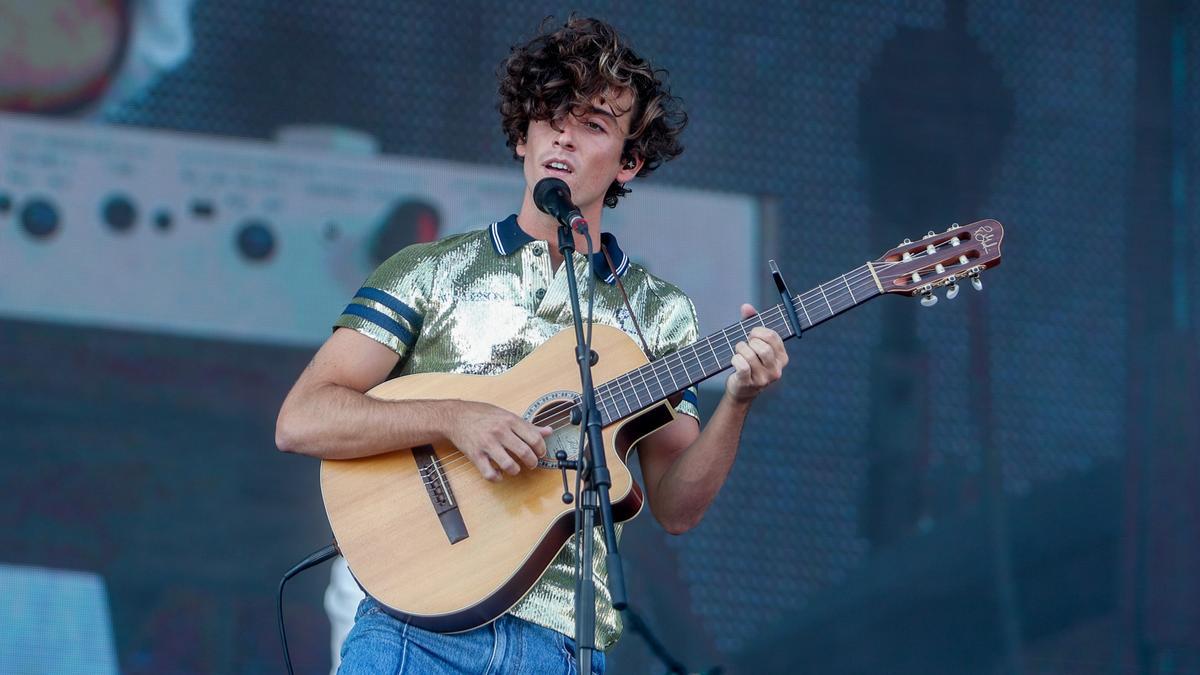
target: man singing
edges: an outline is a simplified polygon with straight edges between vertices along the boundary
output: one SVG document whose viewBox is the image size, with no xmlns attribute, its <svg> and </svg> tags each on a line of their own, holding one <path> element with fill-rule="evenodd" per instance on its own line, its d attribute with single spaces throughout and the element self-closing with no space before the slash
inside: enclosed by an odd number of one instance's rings
<svg viewBox="0 0 1200 675">
<path fill-rule="evenodd" d="M 505 371 L 572 322 L 566 275 L 573 274 L 584 289 L 589 269 L 585 254 L 565 262 L 555 245 L 557 222 L 534 206 L 532 187 L 545 176 L 563 179 L 601 247 L 594 255 L 596 286 L 594 321 L 624 330 L 656 357 L 673 352 L 699 338 L 694 306 L 681 290 L 643 270 L 603 227 L 603 208 L 615 208 L 633 178 L 645 176 L 683 151 L 678 139 L 687 119 L 651 65 L 635 54 L 611 26 L 596 19 L 574 19 L 513 49 L 499 71 L 501 125 L 526 179 L 519 212 L 475 231 L 401 249 L 374 272 L 335 323 L 335 329 L 287 395 L 277 421 L 277 447 L 323 459 L 348 459 L 441 442 L 453 443 L 487 480 L 498 481 L 536 467 L 550 430 L 490 404 L 459 400 L 382 401 L 363 393 L 391 377 L 431 372 L 493 375 Z M 496 622 L 461 634 L 436 634 L 395 619 L 367 596 L 343 645 L 341 673 L 574 673 L 574 570 L 577 553 L 574 539 L 566 545 L 531 591 Z M 754 397 L 779 378 L 788 358 L 779 335 L 767 328 L 754 328 L 745 342 L 738 343 L 722 399 L 702 430 L 692 389 L 676 405 L 677 419 L 641 441 L 638 450 L 647 500 L 654 516 L 669 533 L 680 534 L 697 525 L 724 482 L 737 452 L 742 425 Z M 622 626 L 608 596 L 602 536 L 595 534 L 596 646 L 603 651 L 617 642 Z M 592 670 L 603 673 L 605 659 L 597 652 Z M 576 249 L 587 251 L 583 236 L 575 234 Z M 751 305 L 741 305 L 743 318 L 755 314 Z"/>
</svg>

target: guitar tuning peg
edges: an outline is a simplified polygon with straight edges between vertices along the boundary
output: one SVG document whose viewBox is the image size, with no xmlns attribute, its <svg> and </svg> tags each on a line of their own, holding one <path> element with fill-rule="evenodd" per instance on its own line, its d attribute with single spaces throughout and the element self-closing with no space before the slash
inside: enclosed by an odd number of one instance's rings
<svg viewBox="0 0 1200 675">
<path fill-rule="evenodd" d="M 928 290 L 923 293 L 921 301 L 921 305 L 925 307 L 931 307 L 938 302 L 938 297 L 930 290 Z"/>
<path fill-rule="evenodd" d="M 948 300 L 952 300 L 958 295 L 959 291 L 959 287 L 957 283 L 951 282 L 947 287 L 947 292 L 946 297 Z"/>
<path fill-rule="evenodd" d="M 982 291 L 983 285 L 978 273 L 975 273 L 970 276 L 971 283 L 973 288 L 978 291 Z"/>
</svg>

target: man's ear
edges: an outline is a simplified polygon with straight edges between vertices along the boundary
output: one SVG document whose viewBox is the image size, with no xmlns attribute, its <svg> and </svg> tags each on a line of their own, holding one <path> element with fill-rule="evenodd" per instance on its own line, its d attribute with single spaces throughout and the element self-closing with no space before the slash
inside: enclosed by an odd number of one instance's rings
<svg viewBox="0 0 1200 675">
<path fill-rule="evenodd" d="M 524 159 L 526 155 L 526 140 L 523 136 L 518 143 L 514 146 L 514 150 L 517 156 Z"/>
<path fill-rule="evenodd" d="M 616 177 L 617 182 L 624 184 L 634 178 L 640 171 L 644 164 L 644 160 L 638 156 L 628 155 L 622 158 L 622 164 L 619 172 Z"/>
</svg>

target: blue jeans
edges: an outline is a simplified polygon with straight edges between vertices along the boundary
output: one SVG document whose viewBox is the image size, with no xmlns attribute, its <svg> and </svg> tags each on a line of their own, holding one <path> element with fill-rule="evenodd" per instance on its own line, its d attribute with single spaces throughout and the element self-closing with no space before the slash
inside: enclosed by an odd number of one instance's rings
<svg viewBox="0 0 1200 675">
<path fill-rule="evenodd" d="M 574 641 L 565 635 L 506 614 L 489 625 L 459 634 L 438 634 L 411 625 L 389 615 L 369 596 L 358 607 L 354 626 L 343 643 L 339 675 L 420 674 L 436 675 L 466 673 L 485 675 L 531 674 L 536 675 L 555 673 L 578 675 Z M 596 650 L 593 657 L 592 674 L 602 675 L 604 671 L 604 654 Z"/>
</svg>

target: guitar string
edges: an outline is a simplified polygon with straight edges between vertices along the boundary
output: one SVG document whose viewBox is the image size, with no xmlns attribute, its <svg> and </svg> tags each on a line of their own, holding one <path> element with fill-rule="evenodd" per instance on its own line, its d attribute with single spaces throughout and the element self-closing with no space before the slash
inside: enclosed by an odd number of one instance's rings
<svg viewBox="0 0 1200 675">
<path fill-rule="evenodd" d="M 839 309 L 834 311 L 835 315 L 838 311 L 842 311 L 851 306 L 855 305 L 860 303 L 854 293 L 850 283 L 852 279 L 854 284 L 861 292 L 865 289 L 871 289 L 872 284 L 865 283 L 868 276 L 873 276 L 871 265 L 877 265 L 884 270 L 903 261 L 871 261 L 849 273 L 845 274 L 838 278 L 822 284 L 816 289 L 813 289 L 796 297 L 796 298 L 804 308 L 804 298 L 811 296 L 810 300 L 815 300 L 818 294 L 822 294 L 822 298 L 826 300 L 832 311 L 832 303 L 827 299 L 831 294 L 838 301 Z M 645 376 L 640 372 L 644 367 L 625 374 L 603 384 L 602 387 L 611 387 L 619 382 L 623 379 L 627 379 L 632 383 L 634 375 L 641 375 L 644 384 L 646 383 Z M 573 409 L 577 403 L 564 403 L 558 408 L 551 407 L 539 412 L 539 416 L 544 417 L 545 415 Z M 742 327 L 744 321 L 733 325 L 706 339 L 706 341 L 710 341 L 719 334 L 727 340 L 729 331 Z M 840 291 L 841 285 L 836 283 L 839 279 L 843 281 L 849 292 L 851 299 L 851 304 L 845 307 L 841 306 L 847 294 Z M 662 361 L 654 362 L 651 366 L 651 371 L 657 379 L 661 379 L 661 374 L 659 371 L 659 364 L 665 363 L 665 359 Z M 836 290 L 825 292 L 824 287 L 826 283 L 833 285 Z M 952 245 L 948 240 L 938 245 L 935 248 Z M 669 367 L 666 372 L 674 378 L 674 373 Z M 918 258 L 924 255 L 929 255 L 925 252 L 920 252 L 917 257 Z M 775 306 L 774 310 L 781 310 L 782 306 Z M 702 342 L 696 342 L 692 347 L 699 346 Z M 808 314 L 806 308 L 804 313 Z M 892 278 L 885 273 L 885 276 Z"/>
<path fill-rule="evenodd" d="M 735 331 L 735 335 L 738 328 L 741 329 L 744 337 L 745 333 L 743 326 L 749 319 L 724 329 L 713 335 L 683 349 L 675 353 L 680 354 L 681 359 L 688 355 L 687 349 L 703 347 L 708 345 L 710 352 L 713 352 L 712 344 L 717 337 L 725 339 L 732 352 L 732 343 L 729 343 L 730 331 Z M 866 283 L 866 279 L 871 275 L 870 267 L 865 266 L 858 268 L 847 277 L 843 275 L 846 279 L 845 285 L 849 290 L 851 277 L 861 294 L 863 290 L 872 288 L 873 284 Z M 632 384 L 635 395 L 636 393 L 637 385 L 635 381 L 635 377 L 641 377 L 642 384 L 646 384 L 645 374 L 642 369 L 635 369 L 634 371 L 624 374 L 605 384 L 604 386 L 616 386 L 624 384 Z M 832 311 L 834 314 L 858 303 L 857 296 L 853 295 L 853 290 L 850 291 L 851 304 L 844 306 L 841 305 L 848 293 L 839 291 L 829 290 L 822 298 L 832 295 L 834 299 L 838 301 L 840 309 Z M 821 291 L 813 289 L 793 299 L 799 302 L 806 318 L 808 318 L 808 312 L 805 306 L 804 297 L 811 296 L 810 300 L 815 300 Z M 658 364 L 665 362 L 665 359 L 651 366 L 650 371 L 660 382 L 662 378 Z M 698 349 L 692 349 L 697 362 L 704 368 L 704 363 L 699 359 L 702 355 Z M 773 308 L 765 311 L 785 311 L 781 305 L 778 305 Z M 837 289 L 841 288 L 842 284 L 838 284 L 836 278 L 834 281 L 826 282 L 834 285 Z M 665 371 L 674 379 L 674 372 L 668 366 Z M 624 396 L 627 392 L 628 387 L 623 387 L 619 390 Z M 889 267 L 895 263 L 887 263 Z M 810 326 L 814 323 L 810 320 Z M 685 375 L 687 369 L 685 364 Z M 640 406 L 640 396 L 638 400 Z"/>
<path fill-rule="evenodd" d="M 448 478 L 453 475 L 459 474 L 458 467 L 468 464 L 474 468 L 474 462 L 460 451 L 456 449 L 440 460 L 441 468 L 443 477 Z M 560 415 L 545 426 L 551 426 L 555 431 L 572 426 L 569 415 Z M 782 316 L 782 312 L 780 310 L 778 319 L 772 320 L 770 327 L 784 328 L 786 324 L 786 318 Z M 423 480 L 431 478 L 436 467 L 432 465 L 426 469 L 420 469 Z M 574 408 L 577 403 L 568 404 L 568 408 Z M 777 308 L 782 310 L 782 307 Z"/>
<path fill-rule="evenodd" d="M 469 472 L 475 469 L 474 462 L 460 451 L 456 449 L 439 461 L 443 479 L 446 479 Z M 545 426 L 550 426 L 556 431 L 570 426 L 569 421 L 569 416 L 561 416 L 552 423 Z M 785 328 L 788 320 L 783 316 L 782 307 L 780 307 L 780 316 L 767 327 L 776 328 Z M 438 469 L 432 464 L 429 468 L 419 470 L 424 481 L 433 477 L 433 472 Z M 545 468 L 553 468 L 557 471 L 557 467 L 541 467 Z M 565 420 L 567 424 L 561 424 Z"/>
<path fill-rule="evenodd" d="M 563 412 L 574 408 L 577 404 L 577 400 L 574 402 L 561 404 L 559 407 L 552 406 L 544 409 L 538 413 L 537 417 L 544 417 L 551 414 Z M 661 368 L 662 364 L 667 360 L 665 359 L 649 363 L 651 372 L 660 381 L 664 370 L 674 381 L 674 374 L 670 368 Z M 628 376 L 632 381 L 632 374 L 636 373 L 646 367 L 643 366 L 639 368 L 606 382 L 598 386 L 611 388 L 616 384 L 624 377 Z M 741 326 L 743 322 L 728 327 L 705 339 L 711 340 L 721 334 L 733 331 Z M 866 276 L 859 278 L 853 278 L 853 283 L 858 286 L 858 290 L 862 291 L 864 287 L 862 283 Z M 764 311 L 764 313 L 774 310 L 781 310 L 783 306 L 778 306 Z M 858 274 L 869 275 L 869 270 Z M 724 338 L 727 338 L 727 335 L 720 335 Z M 535 423 L 538 423 L 535 417 Z M 642 380 L 645 381 L 644 375 Z M 849 277 L 846 281 L 850 281 Z M 816 292 L 809 292 L 815 294 Z M 699 342 L 694 344 L 701 344 Z M 749 319 L 743 321 L 749 321 Z"/>
<path fill-rule="evenodd" d="M 670 358 L 667 357 L 649 364 L 648 374 L 652 375 L 660 383 L 665 380 L 664 375 L 669 376 L 673 383 L 677 384 L 675 369 L 671 367 Z M 646 365 L 621 375 L 599 386 L 609 389 L 621 386 L 623 381 L 634 382 L 635 377 L 640 377 L 643 384 L 647 384 L 646 371 Z M 752 322 L 752 317 L 722 330 L 688 347 L 700 345 L 705 342 L 713 342 L 719 337 L 726 340 L 729 345 L 730 332 L 736 333 L 741 332 L 746 337 L 744 326 L 748 322 Z M 870 273 L 870 270 L 857 271 L 847 278 L 847 283 L 852 279 L 854 284 L 862 291 L 864 287 L 863 282 Z M 781 304 L 765 311 L 758 316 L 774 311 L 784 311 Z M 547 408 L 542 414 L 558 412 L 552 408 Z M 684 364 L 684 375 L 688 374 L 686 364 Z M 816 290 L 807 293 L 813 295 L 815 300 Z M 575 404 L 573 403 L 567 406 L 572 409 Z"/>
<path fill-rule="evenodd" d="M 860 291 L 870 288 L 873 285 L 861 283 L 870 275 L 869 269 L 855 273 L 857 275 L 847 277 L 847 281 L 853 281 L 856 288 Z M 544 409 L 538 413 L 538 417 L 544 418 L 547 415 L 566 411 L 574 408 L 578 401 L 568 403 L 564 402 L 557 408 L 553 406 Z M 672 369 L 662 367 L 666 360 L 664 359 L 649 364 L 654 375 L 660 379 L 663 373 L 674 376 Z M 751 321 L 748 319 L 728 327 L 705 339 L 710 341 L 719 336 L 725 338 L 729 336 L 727 334 L 732 331 L 736 333 L 743 323 Z M 611 388 L 623 378 L 628 377 L 631 381 L 634 375 L 642 368 L 640 368 L 606 382 L 598 386 L 603 387 Z M 764 313 L 773 311 L 783 311 L 781 305 L 764 311 Z M 844 292 L 839 295 L 833 296 L 838 300 L 840 305 L 846 294 Z M 813 290 L 804 295 L 811 295 L 815 298 L 819 291 Z M 856 299 L 852 298 L 854 305 L 859 303 Z M 697 342 L 690 346 L 700 345 L 702 342 Z M 836 285 L 836 281 L 826 283 L 832 283 Z"/>
<path fill-rule="evenodd" d="M 578 405 L 578 398 L 556 403 L 538 412 L 533 421 L 540 426 L 553 426 L 557 423 L 569 418 L 570 414 Z M 674 382 L 677 369 L 671 367 L 668 361 L 669 357 L 649 364 L 651 373 L 661 382 L 666 374 Z M 728 339 L 730 331 L 736 334 L 740 332 L 746 337 L 744 326 L 756 317 L 751 317 L 719 331 L 705 339 L 711 342 L 718 337 L 725 339 L 727 344 L 731 344 Z M 860 291 L 873 287 L 874 283 L 868 284 L 864 283 L 870 275 L 870 271 L 865 266 L 848 275 L 847 281 L 851 281 Z M 782 305 L 777 305 L 757 315 L 760 325 L 766 325 L 761 317 L 770 314 L 777 314 L 781 316 L 772 318 L 774 328 L 777 322 L 779 327 L 790 328 L 783 316 L 784 310 Z M 639 368 L 599 385 L 598 389 L 602 388 L 611 390 L 618 387 L 623 379 L 627 379 L 632 383 L 634 374 L 638 373 Z M 839 295 L 834 295 L 834 300 L 838 301 L 839 307 L 844 301 L 847 293 L 843 292 Z M 681 361 L 682 373 L 685 377 L 690 374 L 687 365 Z M 435 469 L 431 466 L 423 470 L 426 478 L 430 477 Z M 812 290 L 798 297 L 811 294 L 814 300 L 819 291 Z M 698 352 L 696 361 L 704 368 L 704 363 L 700 361 Z M 643 374 L 641 378 L 643 384 L 649 384 Z M 851 292 L 852 304 L 858 304 Z M 446 460 L 452 459 L 455 453 L 446 456 Z M 698 342 L 688 347 L 702 344 Z M 837 284 L 836 281 L 826 283 Z M 723 365 L 718 362 L 713 365 Z M 636 397 L 639 402 L 641 397 Z M 827 295 L 832 294 L 831 290 Z"/>
<path fill-rule="evenodd" d="M 759 318 L 759 324 L 772 328 L 791 328 L 782 305 L 777 305 L 755 316 L 728 327 L 706 339 L 711 342 L 716 336 L 721 335 L 727 339 L 730 331 L 740 331 L 746 337 L 745 328 L 753 318 Z M 463 473 L 457 468 L 469 463 L 467 470 L 474 466 L 473 461 L 458 450 L 448 454 L 439 464 L 444 478 Z M 827 291 L 826 296 L 832 295 L 830 310 L 835 301 L 839 308 L 832 311 L 835 314 L 859 303 L 853 293 L 843 292 L 839 294 Z M 546 414 L 554 414 L 562 410 L 571 411 L 578 405 L 578 398 L 571 402 L 562 402 L 554 407 L 543 410 L 535 418 L 540 417 L 544 418 Z M 870 269 L 865 269 L 861 272 L 856 273 L 855 283 L 859 290 L 874 288 L 874 283 L 862 283 L 870 273 Z M 547 425 L 556 430 L 572 425 L 560 423 L 569 419 L 569 412 L 565 415 L 560 415 L 549 420 Z M 636 370 L 602 384 L 601 388 L 611 388 L 616 383 L 623 379 L 628 379 L 632 383 L 632 374 L 641 369 Z M 429 480 L 438 467 L 432 466 L 425 469 L 420 470 L 423 480 Z M 661 382 L 661 377 L 657 370 L 657 365 L 664 361 L 657 361 L 650 364 L 655 375 Z M 701 361 L 701 356 L 698 351 L 695 355 L 698 364 L 703 368 L 705 364 Z M 688 366 L 681 360 L 684 375 L 689 375 Z M 730 366 L 717 362 L 713 364 L 721 366 L 720 370 L 726 369 Z M 715 358 L 716 354 L 709 344 L 710 358 Z M 642 409 L 643 406 L 639 397 L 637 397 L 638 407 L 632 410 Z M 668 366 L 667 370 L 674 380 L 674 370 Z M 815 290 L 807 293 L 815 297 L 820 292 Z M 850 296 L 850 303 L 846 304 L 846 296 Z M 642 376 L 643 384 L 647 384 L 646 377 Z M 698 342 L 688 347 L 694 347 L 702 343 Z M 886 264 L 889 268 L 895 262 Z M 650 405 L 658 401 L 650 401 Z M 768 319 L 771 325 L 766 325 Z"/>
<path fill-rule="evenodd" d="M 885 266 L 885 269 L 902 261 L 868 262 L 861 270 L 850 273 L 851 277 L 843 275 L 837 279 L 846 279 L 847 292 L 826 292 L 824 298 L 829 305 L 832 315 L 845 310 L 860 303 L 854 294 L 850 279 L 854 279 L 853 284 L 861 290 L 875 288 L 874 279 L 869 283 L 864 283 L 868 277 L 872 276 L 870 265 L 875 264 Z M 776 305 L 768 310 L 719 331 L 704 341 L 711 342 L 714 337 L 720 335 L 728 341 L 728 332 L 739 328 L 745 336 L 745 327 L 752 318 L 759 318 L 759 324 L 771 328 L 791 328 L 783 305 Z M 570 426 L 569 422 L 570 416 L 569 411 L 573 410 L 578 404 L 577 398 L 574 402 L 563 402 L 539 412 L 535 419 L 549 414 L 553 415 L 566 410 L 566 414 L 558 415 L 542 426 L 549 426 L 556 431 L 565 427 Z M 440 463 L 443 478 L 447 479 L 454 475 L 458 475 L 464 472 L 458 468 L 465 464 L 470 464 L 465 470 L 475 467 L 473 461 L 460 451 L 456 450 L 448 454 Z M 633 375 L 639 373 L 641 367 L 600 385 L 601 388 L 611 388 L 622 379 L 627 379 L 632 383 Z M 429 480 L 439 467 L 435 464 L 425 469 L 419 469 L 423 481 Z M 799 295 L 797 299 L 810 295 L 815 299 L 825 284 L 832 283 L 837 284 L 835 280 L 821 284 L 818 288 Z M 651 372 L 661 381 L 660 375 L 657 371 L 658 365 L 664 361 L 651 362 Z M 658 401 L 652 401 L 643 407 L 638 396 L 638 408 L 632 408 L 630 412 L 646 407 Z M 703 368 L 704 364 L 698 351 L 695 355 L 698 364 Z M 684 376 L 689 374 L 688 367 L 681 359 Z M 668 365 L 667 372 L 674 379 L 674 370 Z M 899 274 L 894 276 L 885 274 L 880 278 L 898 278 Z M 709 348 L 713 359 L 716 355 L 710 343 Z M 687 348 L 694 348 L 702 343 L 697 342 Z M 936 247 L 949 245 L 949 240 Z M 844 304 L 848 295 L 850 299 L 850 304 Z M 765 317 L 769 318 L 772 323 L 768 326 Z M 642 376 L 643 384 L 648 384 L 643 374 Z M 839 308 L 834 310 L 835 299 Z M 724 365 L 721 370 L 726 369 L 730 366 Z M 565 419 L 568 424 L 561 424 Z M 810 321 L 810 327 L 815 324 Z M 722 365 L 718 362 L 713 365 Z M 622 394 L 627 393 L 621 389 Z"/>
<path fill-rule="evenodd" d="M 569 420 L 571 411 L 578 407 L 578 397 L 569 402 L 563 401 L 539 412 L 534 419 L 539 425 L 548 426 L 556 430 L 570 425 L 560 424 L 565 420 Z M 727 338 L 730 331 L 740 332 L 747 337 L 744 326 L 753 318 L 759 318 L 759 324 L 766 326 L 769 318 L 771 328 L 790 328 L 787 323 L 782 305 L 777 305 L 751 318 L 725 328 L 712 336 L 723 335 Z M 444 471 L 460 463 L 453 460 L 462 455 L 461 451 L 456 451 L 447 455 L 442 461 L 442 467 Z M 658 361 L 651 363 L 654 374 L 661 383 L 662 377 L 659 366 L 664 361 Z M 623 378 L 619 377 L 602 384 L 599 388 L 610 389 Z M 429 478 L 436 469 L 432 466 L 422 470 L 424 478 Z M 687 364 L 681 360 L 683 376 L 690 375 Z M 670 373 L 673 381 L 675 369 L 668 364 L 666 370 Z M 716 361 L 713 365 L 720 365 L 722 370 L 730 366 Z M 697 362 L 703 367 L 705 366 L 697 354 Z M 649 384 L 643 375 L 643 384 Z M 690 381 L 691 377 L 684 377 L 685 381 Z M 640 407 L 641 398 L 636 397 Z M 715 351 L 711 356 L 715 359 Z M 553 416 L 546 419 L 547 414 Z M 471 461 L 464 456 L 464 460 Z"/>
<path fill-rule="evenodd" d="M 560 416 L 545 420 L 547 414 L 552 415 L 561 410 L 573 410 L 578 404 L 577 398 L 570 402 L 563 402 L 554 407 L 539 412 L 538 417 L 550 423 L 547 425 L 554 429 L 561 429 L 565 425 L 559 424 L 564 419 L 569 419 L 569 415 L 565 417 Z M 772 328 L 791 328 L 787 325 L 787 321 L 783 316 L 785 311 L 782 305 L 778 305 L 758 315 L 760 325 L 766 325 L 766 320 L 770 319 Z M 473 462 L 459 451 L 446 455 L 446 460 L 441 463 L 441 468 L 443 472 L 443 478 L 460 472 L 451 470 L 470 461 L 473 466 Z M 835 293 L 834 298 L 839 306 L 839 310 L 834 310 L 834 314 L 858 303 L 848 282 L 847 287 L 850 291 L 851 301 L 850 305 L 845 305 L 845 293 Z M 720 335 L 728 340 L 728 332 L 739 330 L 745 335 L 745 328 L 749 319 L 733 325 L 712 336 Z M 431 466 L 426 470 L 422 470 L 422 477 L 424 481 L 430 479 L 437 467 Z M 662 362 L 655 362 L 651 369 L 656 378 L 661 382 L 661 375 L 656 364 Z M 871 284 L 862 284 L 857 277 L 855 281 L 860 290 L 871 287 Z M 698 350 L 695 356 L 699 365 L 703 368 L 705 364 L 701 361 L 701 355 Z M 623 378 L 619 378 L 605 383 L 602 387 L 611 388 L 610 386 Z M 730 367 L 718 361 L 713 364 L 721 366 L 720 371 Z M 668 364 L 667 370 L 674 381 L 674 371 Z M 681 360 L 685 375 L 688 374 L 688 366 Z M 717 357 L 711 343 L 709 347 L 712 357 Z M 861 272 L 856 275 L 871 274 L 868 267 L 865 272 Z M 638 405 L 642 406 L 640 396 L 637 397 Z M 646 377 L 642 375 L 643 384 L 647 384 Z M 815 296 L 816 292 L 809 291 L 809 295 Z M 626 378 L 632 382 L 632 376 Z M 832 310 L 832 303 L 829 308 Z M 708 338 L 710 343 L 712 338 Z M 657 401 L 651 401 L 652 404 Z"/>
</svg>

